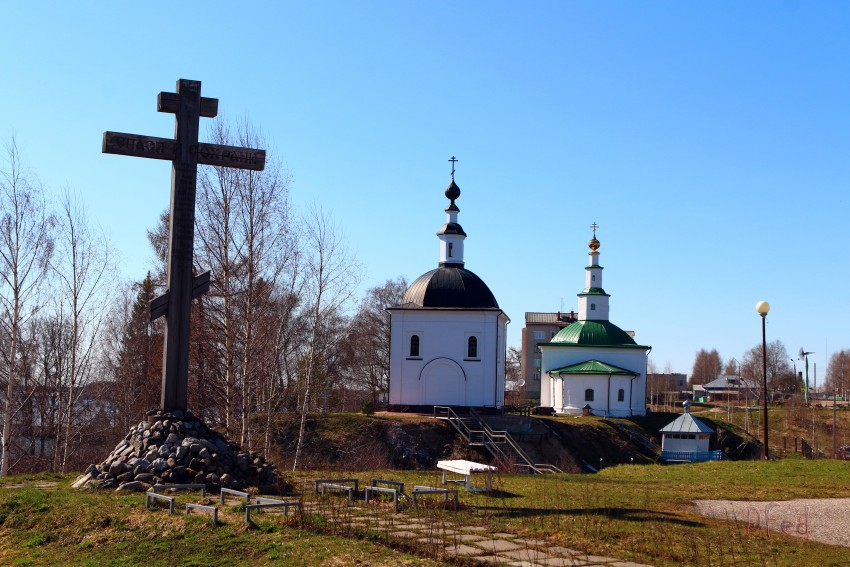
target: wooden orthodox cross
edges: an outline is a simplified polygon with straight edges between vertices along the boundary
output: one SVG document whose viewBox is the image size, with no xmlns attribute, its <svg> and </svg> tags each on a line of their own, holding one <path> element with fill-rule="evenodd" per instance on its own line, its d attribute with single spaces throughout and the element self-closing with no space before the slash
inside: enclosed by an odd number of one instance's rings
<svg viewBox="0 0 850 567">
<path fill-rule="evenodd" d="M 191 300 L 209 290 L 210 275 L 209 271 L 194 277 L 192 273 L 196 185 L 198 164 L 256 170 L 263 170 L 265 163 L 265 150 L 198 143 L 200 116 L 213 117 L 217 115 L 218 99 L 201 97 L 201 82 L 181 79 L 177 83 L 176 93 L 161 92 L 158 97 L 157 111 L 175 114 L 175 138 L 171 139 L 112 132 L 104 132 L 102 152 L 172 161 L 172 175 L 169 237 L 167 291 L 151 303 L 151 321 L 165 314 L 166 324 L 161 404 L 164 411 L 187 410 L 187 399 L 190 317 Z"/>
</svg>

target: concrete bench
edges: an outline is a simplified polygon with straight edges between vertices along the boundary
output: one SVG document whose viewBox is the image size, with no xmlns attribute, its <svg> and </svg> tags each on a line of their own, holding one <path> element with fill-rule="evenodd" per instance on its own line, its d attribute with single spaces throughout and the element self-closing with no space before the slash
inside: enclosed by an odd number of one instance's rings
<svg viewBox="0 0 850 567">
<path fill-rule="evenodd" d="M 214 526 L 218 524 L 218 509 L 213 506 L 204 505 L 188 503 L 185 506 L 185 512 L 188 516 L 193 509 L 197 510 L 201 510 L 208 511 L 212 513 L 212 522 Z"/>
<path fill-rule="evenodd" d="M 168 496 L 149 491 L 150 492 L 146 492 L 145 500 L 145 504 L 146 508 L 149 508 L 151 502 L 156 500 L 168 502 L 169 506 L 169 513 L 172 514 L 174 513 L 174 504 L 175 498 Z"/>
<path fill-rule="evenodd" d="M 221 488 L 220 493 L 220 505 L 224 505 L 226 495 L 234 496 L 245 500 L 246 504 L 249 502 L 250 496 L 248 493 L 231 489 Z"/>
<path fill-rule="evenodd" d="M 326 490 L 334 490 L 343 492 L 347 492 L 349 501 L 353 501 L 353 497 L 356 490 L 354 487 L 346 485 L 331 483 L 320 483 L 319 487 L 321 491 L 321 495 L 324 495 Z"/>
<path fill-rule="evenodd" d="M 444 495 L 444 501 L 448 502 L 450 494 L 453 496 L 454 508 L 456 511 L 458 508 L 458 493 L 457 489 L 449 489 L 426 486 L 414 486 L 414 489 L 412 493 L 412 497 L 414 506 L 418 505 L 417 496 L 433 494 L 440 494 Z"/>
<path fill-rule="evenodd" d="M 371 487 L 376 487 L 380 484 L 384 485 L 388 485 L 390 487 L 395 486 L 398 490 L 399 493 L 404 494 L 404 484 L 403 482 L 381 479 L 371 479 Z"/>
<path fill-rule="evenodd" d="M 284 511 L 284 515 L 288 515 L 288 511 L 290 507 L 294 507 L 300 510 L 303 510 L 301 501 L 283 501 L 274 499 L 262 498 L 255 498 L 256 503 L 246 505 L 245 510 L 245 523 L 251 523 L 251 511 L 260 511 L 271 508 L 282 508 Z"/>
<path fill-rule="evenodd" d="M 399 491 L 394 488 L 390 488 L 371 486 L 364 489 L 365 495 L 365 501 L 369 502 L 370 498 L 370 494 L 374 493 L 383 494 L 388 494 L 392 495 L 394 504 L 396 511 L 399 507 Z"/>
<path fill-rule="evenodd" d="M 158 485 L 154 485 L 150 490 L 153 492 L 163 492 L 167 490 L 177 491 L 178 490 L 200 490 L 202 496 L 206 496 L 206 484 L 160 484 Z"/>
<path fill-rule="evenodd" d="M 320 491 L 320 484 L 336 484 L 338 485 L 346 483 L 353 483 L 353 488 L 355 493 L 359 493 L 359 479 L 355 478 L 327 478 L 323 479 L 314 479 L 314 491 L 317 495 Z"/>
<path fill-rule="evenodd" d="M 464 485 L 467 491 L 492 491 L 492 472 L 497 470 L 496 467 L 465 460 L 445 460 L 437 462 L 437 468 L 442 470 L 442 483 L 452 482 Z M 474 488 L 471 483 L 471 477 L 473 473 L 487 473 L 486 485 L 486 489 L 478 488 Z M 447 479 L 448 472 L 463 475 L 464 479 Z"/>
</svg>

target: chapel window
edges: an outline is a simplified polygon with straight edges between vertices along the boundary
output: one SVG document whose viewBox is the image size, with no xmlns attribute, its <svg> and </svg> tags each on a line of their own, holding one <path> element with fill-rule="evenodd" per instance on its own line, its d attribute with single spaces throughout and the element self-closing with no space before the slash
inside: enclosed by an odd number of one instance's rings
<svg viewBox="0 0 850 567">
<path fill-rule="evenodd" d="M 453 243 L 449 242 L 451 243 L 448 243 L 448 257 L 453 257 Z"/>
<path fill-rule="evenodd" d="M 412 335 L 410 339 L 410 357 L 418 357 L 420 352 L 420 337 L 417 335 Z"/>
<path fill-rule="evenodd" d="M 468 338 L 468 358 L 478 358 L 477 349 L 477 337 L 473 336 Z"/>
<path fill-rule="evenodd" d="M 585 392 L 585 401 L 590 402 L 590 401 L 594 401 L 594 390 L 592 389 L 586 389 Z"/>
<path fill-rule="evenodd" d="M 623 402 L 624 400 L 624 389 L 619 389 L 618 392 L 618 400 L 619 402 Z"/>
</svg>

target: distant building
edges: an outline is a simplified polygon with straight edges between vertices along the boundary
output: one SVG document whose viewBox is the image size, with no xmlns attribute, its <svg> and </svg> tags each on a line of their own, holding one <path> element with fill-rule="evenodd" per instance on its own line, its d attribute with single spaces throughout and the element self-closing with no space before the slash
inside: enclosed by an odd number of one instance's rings
<svg viewBox="0 0 850 567">
<path fill-rule="evenodd" d="M 540 397 L 541 371 L 541 352 L 537 344 L 550 341 L 562 329 L 577 320 L 577 315 L 574 311 L 569 313 L 525 312 L 525 326 L 522 330 L 521 359 L 521 393 L 524 398 L 531 400 L 539 401 Z"/>
<path fill-rule="evenodd" d="M 659 403 L 667 399 L 677 400 L 683 393 L 687 391 L 687 375 L 682 373 L 649 373 L 647 376 L 647 395 L 651 403 Z"/>
<path fill-rule="evenodd" d="M 699 400 L 706 397 L 706 401 L 734 400 L 743 402 L 748 399 L 759 399 L 760 384 L 751 382 L 734 375 L 720 375 L 714 380 L 705 384 L 693 386 L 693 400 Z"/>
<path fill-rule="evenodd" d="M 593 415 L 624 417 L 645 414 L 647 356 L 651 347 L 637 344 L 631 334 L 609 321 L 609 296 L 602 287 L 602 268 L 599 264 L 599 243 L 595 233 L 597 226 L 593 223 L 594 234 L 589 244 L 589 265 L 585 268 L 586 278 L 585 288 L 578 294 L 578 320 L 564 327 L 548 342 L 539 344 L 541 355 L 541 406 L 552 407 L 557 414 L 581 414 L 586 406 Z"/>
<path fill-rule="evenodd" d="M 464 267 L 464 241 L 467 235 L 457 221 L 459 209 L 454 202 L 461 193 L 453 178 L 445 193 L 451 204 L 446 208 L 447 219 L 438 232 L 440 257 L 438 267 L 417 278 L 405 292 L 401 304 L 387 309 L 391 316 L 391 363 L 389 393 L 389 403 L 396 408 L 441 405 L 476 407 L 503 407 L 505 392 L 506 326 L 510 318 L 500 309 L 492 292 L 478 276 Z"/>
</svg>

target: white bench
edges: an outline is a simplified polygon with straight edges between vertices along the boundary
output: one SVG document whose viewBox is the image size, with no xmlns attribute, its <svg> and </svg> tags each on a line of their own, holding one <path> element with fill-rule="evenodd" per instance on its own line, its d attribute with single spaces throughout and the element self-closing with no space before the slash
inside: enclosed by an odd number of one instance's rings
<svg viewBox="0 0 850 567">
<path fill-rule="evenodd" d="M 443 471 L 442 476 L 442 483 L 452 482 L 464 485 L 467 491 L 488 491 L 492 490 L 492 472 L 496 470 L 496 467 L 465 460 L 445 460 L 437 462 L 437 468 Z M 474 473 L 487 473 L 486 488 L 474 488 L 471 483 L 471 475 Z M 451 473 L 463 475 L 464 479 L 447 479 L 447 473 Z"/>
</svg>

